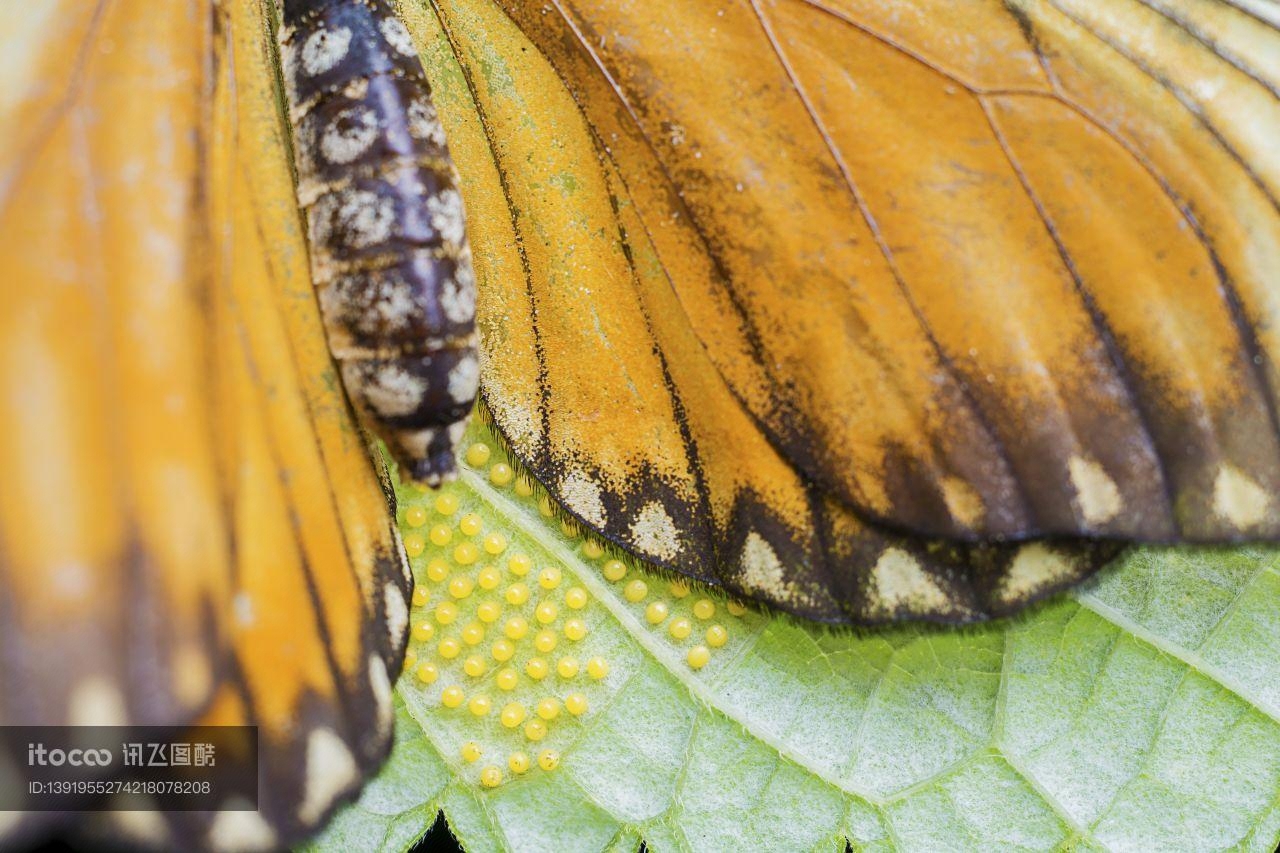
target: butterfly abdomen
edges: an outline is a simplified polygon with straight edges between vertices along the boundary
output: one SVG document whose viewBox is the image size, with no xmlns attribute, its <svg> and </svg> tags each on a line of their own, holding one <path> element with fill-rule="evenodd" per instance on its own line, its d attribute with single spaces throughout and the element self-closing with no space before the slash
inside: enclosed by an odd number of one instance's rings
<svg viewBox="0 0 1280 853">
<path fill-rule="evenodd" d="M 475 341 L 474 284 L 461 200 L 443 132 L 414 44 L 386 0 L 284 0 L 280 45 L 298 169 L 298 202 L 307 215 L 312 269 L 332 353 L 339 366 L 348 393 L 412 478 L 434 484 L 454 470 L 454 449 L 476 397 L 478 370 Z"/>
</svg>

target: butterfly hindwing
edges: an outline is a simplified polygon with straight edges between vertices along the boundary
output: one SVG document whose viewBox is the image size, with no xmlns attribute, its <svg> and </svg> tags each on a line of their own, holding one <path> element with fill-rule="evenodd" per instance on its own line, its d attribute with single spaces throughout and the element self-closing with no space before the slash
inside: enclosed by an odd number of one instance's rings
<svg viewBox="0 0 1280 853">
<path fill-rule="evenodd" d="M 653 232 L 609 151 L 619 142 L 594 137 L 548 63 L 492 5 L 455 3 L 419 23 L 459 57 L 460 65 L 437 60 L 437 77 L 455 67 L 458 78 L 443 112 L 467 191 L 468 208 L 500 209 L 505 216 L 472 217 L 480 280 L 478 317 L 484 354 L 483 395 L 490 412 L 522 462 L 581 523 L 647 560 L 806 617 L 837 623 L 869 623 L 911 617 L 963 622 L 1005 612 L 1089 574 L 1115 551 L 1069 546 L 979 549 L 922 543 L 868 526 L 843 503 L 805 477 L 776 447 L 711 359 L 689 320 Z M 482 63 L 486 73 L 511 83 L 503 88 L 476 84 Z"/>
<path fill-rule="evenodd" d="M 187 846 L 271 850 L 311 831 L 379 765 L 390 745 L 391 687 L 403 654 L 411 580 L 395 528 L 390 489 L 347 402 L 326 347 L 289 166 L 288 127 L 281 112 L 268 5 L 259 1 L 149 3 L 117 0 L 80 22 L 69 14 L 41 29 L 45 53 L 74 58 L 72 73 L 53 76 L 64 96 L 50 100 L 40 88 L 9 106 L 35 129 L 0 167 L 0 242 L 7 283 L 0 296 L 0 389 L 18 416 L 2 419 L 0 449 L 8 484 L 0 501 L 0 679 L 0 713 L 6 723 L 249 724 L 259 728 L 259 810 L 170 815 L 170 823 L 131 822 Z"/>
</svg>

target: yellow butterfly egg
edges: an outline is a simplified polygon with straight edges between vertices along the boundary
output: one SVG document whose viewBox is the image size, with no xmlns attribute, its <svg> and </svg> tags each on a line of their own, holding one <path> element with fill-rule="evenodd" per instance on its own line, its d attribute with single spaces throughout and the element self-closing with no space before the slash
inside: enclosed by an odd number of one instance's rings
<svg viewBox="0 0 1280 853">
<path fill-rule="evenodd" d="M 539 741 L 545 738 L 548 733 L 548 728 L 545 722 L 539 719 L 531 719 L 524 727 L 525 737 L 529 740 L 535 742 Z"/>
<path fill-rule="evenodd" d="M 745 614 L 747 610 L 746 606 L 741 602 L 735 599 L 731 599 L 726 603 L 726 608 L 729 613 L 735 617 L 739 617 Z"/>
<path fill-rule="evenodd" d="M 508 764 L 509 768 L 514 774 L 519 775 L 528 771 L 531 765 L 529 757 L 525 752 L 514 752 L 509 755 Z"/>
<path fill-rule="evenodd" d="M 500 720 L 503 726 L 510 728 L 518 727 L 526 718 L 527 712 L 524 706 L 518 703 L 510 703 L 503 708 L 500 715 Z"/>
<path fill-rule="evenodd" d="M 581 547 L 581 551 L 584 557 L 592 560 L 600 558 L 605 553 L 603 548 L 595 539 L 588 539 Z"/>
<path fill-rule="evenodd" d="M 412 606 L 417 607 L 422 607 L 426 605 L 430 598 L 430 594 L 429 590 L 422 586 L 415 586 L 412 593 L 411 602 Z"/>
<path fill-rule="evenodd" d="M 497 532 L 491 532 L 484 537 L 483 544 L 483 548 L 485 552 L 493 556 L 497 556 L 503 553 L 506 549 L 508 545 L 506 537 L 502 534 Z"/>
<path fill-rule="evenodd" d="M 588 702 L 586 696 L 581 693 L 570 693 L 564 700 L 565 709 L 571 714 L 575 716 L 580 716 L 588 711 Z"/>
<path fill-rule="evenodd" d="M 699 645 L 690 649 L 687 655 L 687 662 L 690 667 L 696 670 L 703 668 L 710 661 L 710 650 L 705 646 Z"/>
<path fill-rule="evenodd" d="M 473 536 L 479 533 L 483 528 L 483 524 L 482 519 L 477 515 L 473 513 L 463 516 L 457 525 L 460 532 L 467 536 Z"/>
<path fill-rule="evenodd" d="M 481 443 L 474 443 L 465 451 L 465 459 L 468 465 L 478 468 L 486 464 L 489 460 L 492 454 L 492 450 L 488 445 Z"/>
<path fill-rule="evenodd" d="M 532 570 L 532 561 L 527 555 L 521 554 L 514 554 L 508 561 L 508 568 L 510 572 L 518 577 L 524 577 Z"/>
<path fill-rule="evenodd" d="M 530 596 L 529 588 L 523 583 L 517 582 L 508 587 L 504 596 L 506 601 L 513 606 L 519 606 L 527 602 Z"/>
<path fill-rule="evenodd" d="M 534 642 L 535 648 L 542 653 L 548 653 L 554 650 L 557 644 L 556 634 L 549 630 L 544 629 L 540 631 L 535 635 Z"/>
<path fill-rule="evenodd" d="M 439 673 L 437 666 L 430 662 L 424 662 L 417 667 L 415 674 L 418 681 L 424 684 L 432 684 L 438 679 Z"/>
<path fill-rule="evenodd" d="M 464 575 L 454 576 L 449 582 L 448 587 L 449 594 L 456 599 L 464 599 L 470 596 L 474 590 L 475 584 L 473 580 L 469 577 Z"/>
<path fill-rule="evenodd" d="M 560 585 L 562 578 L 562 573 L 560 569 L 556 567 L 547 567 L 540 571 L 538 577 L 538 583 L 541 588 L 548 590 L 555 589 Z"/>
<path fill-rule="evenodd" d="M 456 605 L 450 602 L 446 601 L 438 604 L 434 611 L 434 617 L 437 623 L 441 625 L 448 625 L 453 623 L 458 617 L 458 609 Z"/>
<path fill-rule="evenodd" d="M 522 616 L 517 615 L 508 619 L 504 625 L 503 629 L 506 636 L 512 640 L 519 640 L 524 638 L 528 634 L 529 628 L 529 622 Z"/>
<path fill-rule="evenodd" d="M 516 494 L 522 497 L 531 497 L 534 491 L 532 482 L 526 477 L 521 475 L 516 478 L 515 490 Z"/>
<path fill-rule="evenodd" d="M 682 599 L 686 597 L 690 594 L 690 587 L 685 581 L 677 579 L 670 582 L 669 591 L 674 598 L 678 599 Z"/>
<path fill-rule="evenodd" d="M 402 671 L 406 672 L 413 668 L 417 662 L 417 654 L 415 650 L 411 648 L 406 650 L 405 658 L 402 667 Z"/>
<path fill-rule="evenodd" d="M 480 551 L 472 542 L 463 542 L 454 549 L 453 556 L 454 560 L 460 565 L 464 566 L 473 564 L 479 560 L 480 556 Z"/>
<path fill-rule="evenodd" d="M 651 624 L 655 625 L 659 624 L 665 620 L 669 614 L 669 609 L 667 603 L 660 601 L 653 601 L 646 607 L 645 614 L 646 620 Z"/>
<path fill-rule="evenodd" d="M 492 566 L 487 566 L 478 573 L 476 580 L 477 585 L 482 589 L 487 590 L 492 590 L 497 588 L 501 582 L 502 578 L 501 572 L 496 568 Z"/>
<path fill-rule="evenodd" d="M 488 788 L 495 788 L 502 784 L 503 778 L 501 769 L 493 765 L 489 765 L 482 769 L 480 776 L 480 781 L 483 787 Z"/>
<path fill-rule="evenodd" d="M 451 516 L 458 510 L 459 506 L 458 499 L 453 493 L 443 492 L 436 497 L 434 504 L 434 508 L 437 513 L 446 516 Z"/>
<path fill-rule="evenodd" d="M 678 640 L 683 640 L 690 636 L 692 632 L 692 623 L 687 617 L 677 617 L 670 622 L 668 626 L 668 631 L 671 637 Z"/>
<path fill-rule="evenodd" d="M 584 622 L 580 619 L 573 618 L 566 621 L 563 628 L 563 633 L 569 640 L 577 642 L 582 640 L 587 634 L 587 628 Z"/>
<path fill-rule="evenodd" d="M 555 697 L 547 697 L 540 701 L 536 707 L 536 714 L 543 720 L 550 722 L 557 718 L 560 712 L 561 704 Z"/>
<path fill-rule="evenodd" d="M 558 614 L 558 609 L 554 603 L 549 601 L 544 601 L 539 604 L 535 610 L 535 617 L 538 622 L 545 625 L 555 621 Z"/>
<path fill-rule="evenodd" d="M 448 526 L 443 524 L 437 524 L 432 527 L 428 535 L 431 543 L 439 547 L 443 547 L 447 545 L 452 541 L 453 535 L 452 529 Z"/>
<path fill-rule="evenodd" d="M 574 678 L 579 673 L 579 661 L 575 658 L 566 656 L 559 659 L 556 668 L 559 677 L 566 680 Z"/>
<path fill-rule="evenodd" d="M 461 644 L 455 639 L 451 637 L 446 637 L 440 641 L 437 647 L 437 651 L 441 658 L 452 660 L 457 657 L 461 652 Z"/>
<path fill-rule="evenodd" d="M 503 639 L 499 639 L 492 644 L 491 649 L 491 654 L 494 659 L 499 662 L 505 662 L 510 660 L 515 654 L 515 647 L 510 641 Z"/>
<path fill-rule="evenodd" d="M 487 600 L 478 604 L 476 613 L 479 620 L 484 623 L 490 624 L 498 620 L 502 614 L 502 608 L 500 604 L 491 600 Z"/>
<path fill-rule="evenodd" d="M 508 667 L 499 671 L 495 677 L 495 683 L 498 688 L 508 692 L 515 689 L 518 685 L 519 681 L 519 676 L 515 669 Z"/>
<path fill-rule="evenodd" d="M 404 517 L 404 521 L 408 526 L 416 528 L 424 525 L 427 520 L 427 514 L 426 510 L 419 506 L 410 506 L 405 510 Z"/>
<path fill-rule="evenodd" d="M 538 759 L 539 766 L 545 771 L 551 771 L 557 768 L 561 757 L 557 752 L 548 749 L 541 752 Z"/>
<path fill-rule="evenodd" d="M 470 700 L 468 704 L 468 709 L 473 716 L 480 717 L 485 716 L 492 710 L 492 704 L 489 698 L 483 695 L 477 695 Z"/>
<path fill-rule="evenodd" d="M 627 566 L 620 560 L 612 559 L 605 563 L 602 569 L 603 576 L 610 582 L 619 582 L 627 575 Z"/>
<path fill-rule="evenodd" d="M 463 669 L 466 674 L 473 678 L 480 678 L 487 672 L 487 666 L 484 660 L 478 656 L 473 655 L 466 658 L 463 664 Z"/>
<path fill-rule="evenodd" d="M 414 624 L 412 631 L 413 640 L 420 642 L 427 642 L 433 638 L 435 631 L 435 627 L 428 622 L 424 621 Z"/>
<path fill-rule="evenodd" d="M 565 604 L 570 608 L 576 610 L 583 609 L 589 602 L 589 595 L 585 590 L 579 587 L 573 587 L 565 592 Z"/>
<path fill-rule="evenodd" d="M 448 708 L 457 708 L 461 706 L 465 700 L 465 694 L 461 687 L 454 685 L 443 688 L 441 695 L 441 703 Z"/>
<path fill-rule="evenodd" d="M 587 665 L 587 671 L 590 677 L 596 680 L 601 680 L 608 676 L 610 670 L 608 662 L 602 657 L 597 656 L 589 659 Z"/>
<path fill-rule="evenodd" d="M 469 763 L 473 763 L 482 757 L 483 751 L 479 743 L 475 741 L 468 741 L 461 747 L 461 756 L 463 760 Z"/>
<path fill-rule="evenodd" d="M 416 533 L 412 533 L 403 537 L 403 542 L 407 556 L 411 558 L 415 558 L 421 555 L 425 551 L 426 545 L 426 540 L 420 535 Z"/>
<path fill-rule="evenodd" d="M 427 566 L 426 573 L 429 579 L 434 582 L 439 583 L 447 579 L 450 573 L 450 568 L 443 560 L 436 558 L 431 561 Z"/>
<path fill-rule="evenodd" d="M 726 628 L 719 624 L 714 624 L 706 629 L 705 638 L 707 645 L 713 648 L 719 648 L 724 646 L 728 639 L 728 633 Z"/>
<path fill-rule="evenodd" d="M 533 657 L 526 661 L 525 670 L 526 675 L 535 680 L 540 680 L 546 677 L 549 673 L 549 667 L 546 661 L 539 657 Z"/>
<path fill-rule="evenodd" d="M 693 613 L 695 617 L 701 620 L 706 620 L 710 619 L 714 616 L 716 608 L 714 603 L 709 599 L 704 598 L 697 601 L 693 607 Z"/>
<path fill-rule="evenodd" d="M 499 487 L 503 487 L 511 483 L 514 478 L 514 472 L 510 466 L 504 463 L 497 463 L 489 468 L 489 478 L 490 482 Z"/>
<path fill-rule="evenodd" d="M 629 582 L 624 588 L 623 595 L 626 600 L 633 603 L 637 603 L 643 600 L 647 596 L 648 590 L 647 584 L 642 580 L 636 579 Z"/>
</svg>

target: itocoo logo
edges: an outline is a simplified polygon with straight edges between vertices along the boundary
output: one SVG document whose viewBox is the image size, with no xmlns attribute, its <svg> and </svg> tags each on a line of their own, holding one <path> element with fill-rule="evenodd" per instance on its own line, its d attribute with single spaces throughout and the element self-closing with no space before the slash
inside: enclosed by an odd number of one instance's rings
<svg viewBox="0 0 1280 853">
<path fill-rule="evenodd" d="M 112 762 L 112 752 L 107 749 L 49 749 L 42 743 L 28 743 L 28 766 L 109 766 Z"/>
</svg>

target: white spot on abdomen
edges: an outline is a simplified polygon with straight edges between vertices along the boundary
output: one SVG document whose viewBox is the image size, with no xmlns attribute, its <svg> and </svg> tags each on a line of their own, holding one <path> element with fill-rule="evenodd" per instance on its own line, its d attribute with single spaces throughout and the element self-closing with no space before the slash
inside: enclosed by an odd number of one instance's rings
<svg viewBox="0 0 1280 853">
<path fill-rule="evenodd" d="M 448 382 L 448 390 L 451 397 L 456 403 L 466 403 L 474 400 L 478 389 L 479 369 L 478 361 L 473 354 L 469 353 L 461 357 L 449 373 Z"/>
<path fill-rule="evenodd" d="M 417 410 L 420 406 L 427 389 L 425 381 L 411 374 L 396 364 L 386 364 L 381 366 L 373 378 L 362 385 L 356 384 L 349 387 L 361 387 L 366 403 L 376 412 L 385 417 L 395 417 L 407 415 Z"/>
<path fill-rule="evenodd" d="M 127 711 L 123 696 L 116 684 L 106 676 L 90 676 L 83 679 L 71 692 L 67 713 L 67 724 L 73 726 L 124 726 L 127 722 Z"/>
<path fill-rule="evenodd" d="M 366 108 L 354 108 L 340 113 L 325 129 L 320 142 L 321 155 L 331 164 L 343 165 L 353 162 L 367 151 L 377 137 L 379 132 L 377 118 L 372 111 Z"/>
<path fill-rule="evenodd" d="M 382 20 L 380 27 L 383 37 L 391 47 L 404 56 L 415 57 L 416 51 L 411 37 L 405 26 L 397 18 L 387 18 Z"/>
<path fill-rule="evenodd" d="M 1038 542 L 1022 546 L 1018 551 L 999 590 L 999 597 L 1006 603 L 1020 602 L 1075 575 L 1075 566 L 1067 557 Z"/>
<path fill-rule="evenodd" d="M 274 849 L 277 844 L 276 834 L 259 812 L 252 810 L 225 810 L 219 812 L 211 823 L 207 836 L 209 847 L 216 851 L 264 851 Z"/>
<path fill-rule="evenodd" d="M 461 246 L 465 239 L 465 221 L 462 200 L 457 190 L 450 188 L 426 199 L 426 206 L 431 226 L 441 236 L 444 241 L 455 246 Z"/>
<path fill-rule="evenodd" d="M 304 72 L 309 76 L 316 76 L 331 70 L 347 55 L 352 37 L 351 31 L 343 26 L 333 30 L 322 29 L 311 34 L 304 43 L 301 54 Z"/>
</svg>

